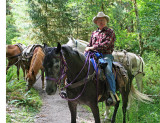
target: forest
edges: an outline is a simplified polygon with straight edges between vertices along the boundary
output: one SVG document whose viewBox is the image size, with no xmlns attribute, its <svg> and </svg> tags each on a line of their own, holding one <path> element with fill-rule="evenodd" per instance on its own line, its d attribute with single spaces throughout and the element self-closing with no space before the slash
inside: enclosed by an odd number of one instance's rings
<svg viewBox="0 0 160 123">
<path fill-rule="evenodd" d="M 148 104 L 140 103 L 137 101 L 134 102 L 129 114 L 130 114 L 128 123 L 156 123 L 160 122 L 160 52 L 160 4 L 159 0 L 6 0 L 6 45 L 20 43 L 27 45 L 32 44 L 41 44 L 45 43 L 52 47 L 57 46 L 57 42 L 64 44 L 68 42 L 68 37 L 72 37 L 89 42 L 92 32 L 98 28 L 92 21 L 93 17 L 97 15 L 98 12 L 103 12 L 110 17 L 110 22 L 106 25 L 115 31 L 116 37 L 115 47 L 114 50 L 125 50 L 136 54 L 142 57 L 145 63 L 145 75 L 143 79 L 143 93 L 148 94 L 154 101 Z M 37 91 L 33 89 L 26 93 L 24 88 L 26 82 L 21 82 L 16 79 L 16 68 L 12 67 L 6 76 L 6 93 L 7 105 L 13 105 L 25 107 L 24 111 L 26 117 L 28 114 L 30 118 L 34 116 L 42 106 L 42 102 Z M 8 123 L 13 119 L 18 122 L 20 122 L 19 118 L 15 119 L 9 113 L 5 116 Z M 117 123 L 122 122 L 122 111 L 118 111 L 118 115 L 116 119 Z M 100 106 L 100 114 L 104 114 L 104 109 Z M 138 107 L 139 111 L 133 107 Z M 26 113 L 30 110 L 29 114 Z"/>
</svg>

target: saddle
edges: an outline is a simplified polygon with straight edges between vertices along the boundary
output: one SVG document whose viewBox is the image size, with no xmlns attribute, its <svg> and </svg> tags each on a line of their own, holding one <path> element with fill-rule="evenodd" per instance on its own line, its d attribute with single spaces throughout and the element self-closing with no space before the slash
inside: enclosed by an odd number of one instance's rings
<svg viewBox="0 0 160 123">
<path fill-rule="evenodd" d="M 20 48 L 21 52 L 23 52 L 23 51 L 26 47 L 26 45 L 20 43 L 16 43 L 18 44 L 14 44 Z"/>
<path fill-rule="evenodd" d="M 119 87 L 126 87 L 126 83 L 127 84 L 129 79 L 127 70 L 123 67 L 125 66 L 120 65 L 122 64 L 118 62 L 113 62 L 113 66 L 112 71 L 114 71 L 114 75 L 117 83 Z"/>
<path fill-rule="evenodd" d="M 96 55 L 94 63 L 92 58 L 91 61 L 93 65 L 95 70 L 98 74 L 97 73 L 98 78 L 97 76 L 98 80 L 102 83 L 100 84 L 99 85 L 99 94 L 107 93 L 106 90 L 106 84 L 105 80 L 106 82 L 106 77 L 104 73 L 104 69 L 107 65 L 107 62 L 101 57 L 97 57 Z M 125 66 L 120 65 L 122 64 L 118 62 L 113 62 L 112 65 L 112 71 L 115 77 L 116 83 L 117 87 L 118 85 L 117 89 L 118 91 L 118 88 L 123 87 L 125 87 L 125 89 L 128 82 L 128 78 L 129 79 L 127 71 L 124 67 Z"/>
<path fill-rule="evenodd" d="M 101 54 L 97 52 L 94 53 L 94 58 L 91 58 L 91 61 L 94 67 L 95 71 L 99 73 L 100 76 L 104 76 L 104 74 L 105 73 L 101 72 L 107 65 L 108 64 L 106 60 L 104 59 L 103 58 L 103 54 Z M 115 74 L 115 79 L 117 79 L 117 75 L 122 77 L 119 78 L 124 79 L 125 82 L 128 82 L 128 75 L 127 71 L 124 67 L 123 65 L 122 67 L 122 64 L 118 62 L 113 62 L 112 65 L 112 69 L 114 76 Z M 97 70 L 100 69 L 100 71 Z"/>
<path fill-rule="evenodd" d="M 33 53 L 36 47 L 41 47 L 42 48 L 44 46 L 37 44 L 33 44 L 35 45 L 29 45 L 26 47 L 25 48 L 22 53 L 22 60 L 25 60 L 31 58 L 33 55 Z"/>
</svg>

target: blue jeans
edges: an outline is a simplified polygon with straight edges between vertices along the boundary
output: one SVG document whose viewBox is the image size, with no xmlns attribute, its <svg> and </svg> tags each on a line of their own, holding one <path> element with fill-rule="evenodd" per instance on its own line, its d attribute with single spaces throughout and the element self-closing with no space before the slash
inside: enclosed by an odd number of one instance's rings
<svg viewBox="0 0 160 123">
<path fill-rule="evenodd" d="M 106 68 L 105 69 L 105 75 L 110 87 L 110 89 L 113 93 L 114 95 L 116 91 L 116 86 L 114 74 L 112 72 L 112 64 L 114 57 L 113 58 L 112 54 L 104 54 L 103 57 L 107 62 L 108 64 Z"/>
</svg>

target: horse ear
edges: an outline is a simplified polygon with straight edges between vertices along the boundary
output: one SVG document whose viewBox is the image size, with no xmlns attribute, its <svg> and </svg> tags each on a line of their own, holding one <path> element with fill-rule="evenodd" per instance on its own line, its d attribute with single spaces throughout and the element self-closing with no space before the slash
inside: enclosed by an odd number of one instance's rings
<svg viewBox="0 0 160 123">
<path fill-rule="evenodd" d="M 45 43 L 43 43 L 44 46 L 43 47 L 45 48 L 49 46 Z"/>
<path fill-rule="evenodd" d="M 57 49 L 56 50 L 56 54 L 60 52 L 61 50 L 61 45 L 58 41 Z"/>
<path fill-rule="evenodd" d="M 47 49 L 48 45 L 45 43 L 42 44 L 44 45 L 43 48 L 44 53 L 46 53 L 48 48 Z"/>
</svg>

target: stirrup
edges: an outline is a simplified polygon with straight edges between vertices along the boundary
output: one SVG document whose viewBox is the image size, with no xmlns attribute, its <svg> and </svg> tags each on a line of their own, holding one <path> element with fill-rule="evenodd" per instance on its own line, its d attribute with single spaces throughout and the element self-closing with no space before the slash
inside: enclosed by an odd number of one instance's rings
<svg viewBox="0 0 160 123">
<path fill-rule="evenodd" d="M 120 101 L 120 100 L 117 94 L 115 93 L 116 100 L 119 101 Z"/>
<path fill-rule="evenodd" d="M 114 95 L 113 96 L 113 92 L 110 91 L 110 95 L 113 101 L 113 105 L 114 104 L 117 102 Z"/>
<path fill-rule="evenodd" d="M 113 106 L 117 103 L 118 100 L 119 102 L 119 99 L 116 93 L 115 92 L 115 96 L 110 90 L 110 96 L 112 97 L 107 99 L 107 103 L 110 105 L 114 105 Z"/>
</svg>

